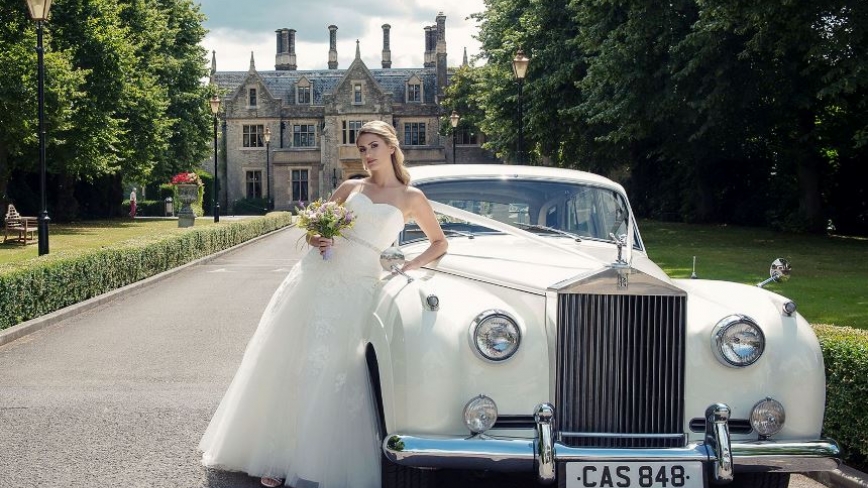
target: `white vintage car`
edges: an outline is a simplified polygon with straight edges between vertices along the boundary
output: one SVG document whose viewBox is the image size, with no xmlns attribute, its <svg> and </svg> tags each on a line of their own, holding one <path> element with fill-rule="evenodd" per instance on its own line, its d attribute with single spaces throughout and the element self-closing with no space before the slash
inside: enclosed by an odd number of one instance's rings
<svg viewBox="0 0 868 488">
<path fill-rule="evenodd" d="M 649 259 L 623 187 L 605 178 L 574 170 L 508 165 L 447 165 L 412 168 L 413 184 L 427 193 L 449 239 L 449 253 L 425 268 L 402 276 L 392 266 L 421 252 L 427 244 L 419 230 L 409 223 L 396 247 L 386 251 L 381 260 L 387 269 L 369 328 L 368 362 L 381 416 L 384 486 L 423 486 L 434 468 L 535 473 L 539 483 L 571 488 L 701 488 L 711 483 L 742 487 L 783 488 L 792 472 L 834 470 L 839 464 L 838 444 L 821 436 L 825 396 L 823 357 L 812 329 L 787 298 L 755 286 L 699 279 L 671 279 Z"/>
</svg>

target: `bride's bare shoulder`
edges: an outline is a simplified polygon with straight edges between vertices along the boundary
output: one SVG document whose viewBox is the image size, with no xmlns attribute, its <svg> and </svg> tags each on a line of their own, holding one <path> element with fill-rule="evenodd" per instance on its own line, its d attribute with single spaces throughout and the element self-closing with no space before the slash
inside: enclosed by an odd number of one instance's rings
<svg viewBox="0 0 868 488">
<path fill-rule="evenodd" d="M 354 192 L 359 190 L 364 184 L 364 179 L 351 179 L 343 182 L 339 185 L 330 199 L 331 200 L 339 202 L 343 202 Z"/>
</svg>

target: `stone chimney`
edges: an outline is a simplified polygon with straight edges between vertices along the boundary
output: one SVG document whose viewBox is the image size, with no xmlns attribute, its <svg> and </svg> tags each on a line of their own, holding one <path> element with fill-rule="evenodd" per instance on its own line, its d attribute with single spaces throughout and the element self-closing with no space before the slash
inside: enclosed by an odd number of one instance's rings
<svg viewBox="0 0 868 488">
<path fill-rule="evenodd" d="M 435 48 L 437 53 L 446 52 L 446 17 L 441 11 L 436 18 L 436 41 Z"/>
<path fill-rule="evenodd" d="M 436 37 L 435 52 L 435 66 L 439 99 L 441 99 L 445 93 L 445 89 L 447 85 L 447 55 L 445 34 L 446 30 L 445 22 L 447 17 L 441 12 L 436 16 L 436 29 L 435 33 Z"/>
<path fill-rule="evenodd" d="M 391 68 L 391 61 L 390 38 L 390 30 L 391 26 L 387 24 L 382 25 L 383 33 L 383 39 L 382 62 L 382 68 L 387 69 Z"/>
<path fill-rule="evenodd" d="M 295 36 L 296 30 L 283 28 L 276 31 L 277 35 L 277 51 L 275 65 L 275 70 L 297 70 L 295 46 Z"/>
<path fill-rule="evenodd" d="M 435 67 L 435 45 L 436 27 L 432 26 L 427 26 L 424 28 L 425 34 L 425 49 L 423 67 Z"/>
<path fill-rule="evenodd" d="M 463 57 L 462 66 L 468 66 L 468 61 L 467 50 L 465 46 L 463 52 Z"/>
<path fill-rule="evenodd" d="M 336 47 L 336 34 L 338 27 L 335 25 L 330 25 L 328 28 L 330 32 L 330 48 L 328 58 L 328 68 L 333 70 L 338 68 L 337 52 Z"/>
</svg>

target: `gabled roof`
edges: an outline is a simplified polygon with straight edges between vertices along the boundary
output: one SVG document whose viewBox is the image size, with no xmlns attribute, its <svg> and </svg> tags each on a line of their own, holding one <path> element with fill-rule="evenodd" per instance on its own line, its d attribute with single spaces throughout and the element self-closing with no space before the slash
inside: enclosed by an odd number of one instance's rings
<svg viewBox="0 0 868 488">
<path fill-rule="evenodd" d="M 267 89 L 270 96 L 281 99 L 285 105 L 295 104 L 295 88 L 298 81 L 304 76 L 312 85 L 311 95 L 313 105 L 322 105 L 325 93 L 333 93 L 350 69 L 328 70 L 330 69 L 317 70 L 255 71 L 256 79 Z M 405 103 L 406 82 L 415 74 L 422 82 L 423 86 L 424 103 L 435 104 L 436 84 L 436 73 L 434 68 L 403 68 L 371 69 L 365 68 L 383 91 L 392 94 L 394 103 Z M 215 76 L 216 84 L 223 90 L 227 90 L 235 96 L 238 89 L 248 83 L 252 74 L 248 71 L 218 71 Z"/>
<path fill-rule="evenodd" d="M 269 86 L 269 85 L 256 69 L 253 52 L 251 52 L 250 67 L 246 73 L 238 72 L 233 72 L 242 76 L 237 79 L 241 80 L 232 85 L 227 87 L 224 83 L 221 83 L 221 73 L 217 71 L 216 75 L 212 75 L 212 82 L 216 81 L 218 88 L 225 91 L 228 88 L 229 98 L 234 99 L 239 96 L 239 91 L 244 87 L 254 82 L 256 82 L 265 88 L 267 96 L 272 99 L 282 99 Z"/>
<path fill-rule="evenodd" d="M 335 88 L 333 92 L 341 91 L 341 88 L 351 92 L 352 88 L 347 86 L 350 79 L 356 80 L 353 74 L 357 72 L 361 72 L 362 76 L 373 82 L 373 86 L 369 87 L 370 89 L 378 91 L 384 95 L 386 91 L 375 78 L 372 73 L 361 59 L 359 47 L 359 42 L 357 39 L 356 44 L 356 54 L 355 58 L 349 67 L 345 71 L 344 75 Z"/>
</svg>

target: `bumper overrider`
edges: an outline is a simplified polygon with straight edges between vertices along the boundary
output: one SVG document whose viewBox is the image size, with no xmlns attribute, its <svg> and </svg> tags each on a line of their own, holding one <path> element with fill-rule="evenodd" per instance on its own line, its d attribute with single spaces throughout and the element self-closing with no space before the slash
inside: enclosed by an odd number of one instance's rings
<svg viewBox="0 0 868 488">
<path fill-rule="evenodd" d="M 836 442 L 829 439 L 796 442 L 765 440 L 732 443 L 728 429 L 729 409 L 725 404 L 710 405 L 706 412 L 706 432 L 704 442 L 695 442 L 679 448 L 641 449 L 569 447 L 557 441 L 553 425 L 554 407 L 546 402 L 537 407 L 534 415 L 537 435 L 534 439 L 508 439 L 477 435 L 468 438 L 453 436 L 417 436 L 401 434 L 390 435 L 384 440 L 383 449 L 387 459 L 396 464 L 419 468 L 441 468 L 514 472 L 536 471 L 538 480 L 544 484 L 556 481 L 556 463 L 583 461 L 588 462 L 634 461 L 639 462 L 678 462 L 699 461 L 705 465 L 713 481 L 723 483 L 731 481 L 735 471 L 790 472 L 829 471 L 840 466 L 840 451 Z"/>
</svg>

